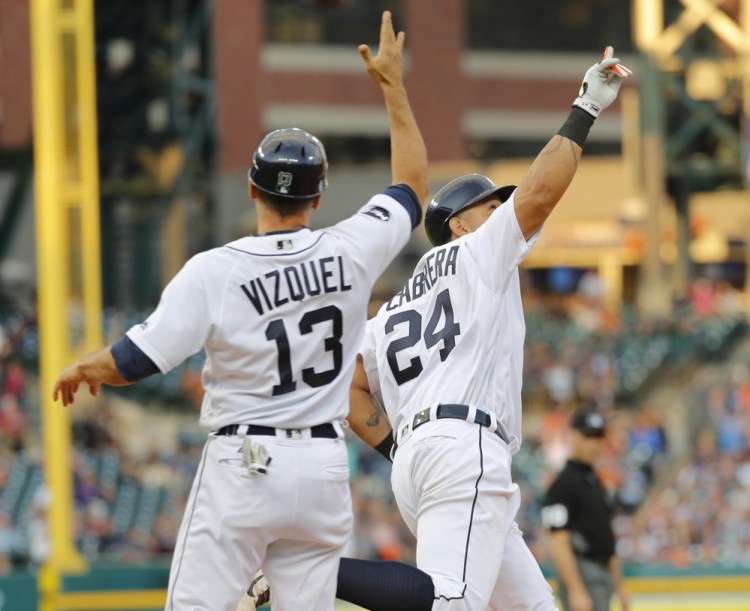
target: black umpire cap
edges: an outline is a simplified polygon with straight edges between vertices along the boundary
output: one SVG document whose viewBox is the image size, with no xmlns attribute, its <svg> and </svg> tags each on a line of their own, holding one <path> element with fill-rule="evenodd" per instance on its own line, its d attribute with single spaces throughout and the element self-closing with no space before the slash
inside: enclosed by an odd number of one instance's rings
<svg viewBox="0 0 750 611">
<path fill-rule="evenodd" d="M 573 417 L 572 424 L 573 429 L 578 431 L 587 437 L 604 437 L 606 432 L 605 420 L 601 414 L 593 410 L 580 410 L 575 413 Z"/>
</svg>

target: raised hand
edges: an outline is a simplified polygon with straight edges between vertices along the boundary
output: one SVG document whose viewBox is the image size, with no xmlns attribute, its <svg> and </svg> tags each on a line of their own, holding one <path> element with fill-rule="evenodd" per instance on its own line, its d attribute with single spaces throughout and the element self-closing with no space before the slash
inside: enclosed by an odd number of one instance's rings
<svg viewBox="0 0 750 611">
<path fill-rule="evenodd" d="M 384 11 L 382 18 L 378 53 L 373 58 L 368 44 L 359 45 L 358 50 L 364 61 L 368 73 L 372 80 L 381 87 L 392 85 L 402 86 L 403 82 L 403 66 L 402 55 L 405 38 L 405 32 L 400 32 L 396 35 L 393 28 L 391 11 Z"/>
<path fill-rule="evenodd" d="M 632 74 L 630 70 L 621 64 L 619 59 L 613 57 L 613 48 L 609 45 L 605 50 L 602 60 L 594 65 L 585 73 L 578 96 L 572 105 L 578 106 L 593 116 L 596 117 L 616 99 L 623 79 Z"/>
</svg>

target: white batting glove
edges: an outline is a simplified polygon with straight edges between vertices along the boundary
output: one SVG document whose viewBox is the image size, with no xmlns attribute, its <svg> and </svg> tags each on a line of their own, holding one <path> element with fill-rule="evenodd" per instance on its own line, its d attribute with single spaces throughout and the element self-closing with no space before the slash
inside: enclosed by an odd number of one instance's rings
<svg viewBox="0 0 750 611">
<path fill-rule="evenodd" d="M 247 593 L 245 593 L 240 601 L 237 606 L 236 611 L 256 611 L 256 606 L 254 597 Z"/>
<path fill-rule="evenodd" d="M 270 600 L 270 584 L 261 569 L 256 574 L 247 591 L 239 602 L 236 611 L 254 611 L 268 603 Z"/>
<path fill-rule="evenodd" d="M 623 79 L 632 74 L 630 70 L 619 63 L 619 59 L 613 57 L 613 48 L 609 45 L 605 50 L 602 60 L 594 65 L 585 73 L 578 96 L 572 104 L 583 109 L 595 118 L 616 99 Z"/>
</svg>

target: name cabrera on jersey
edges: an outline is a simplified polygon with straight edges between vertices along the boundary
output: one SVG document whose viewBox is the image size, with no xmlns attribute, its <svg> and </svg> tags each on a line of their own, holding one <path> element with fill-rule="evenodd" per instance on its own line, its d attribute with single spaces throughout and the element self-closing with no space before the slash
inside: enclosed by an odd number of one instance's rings
<svg viewBox="0 0 750 611">
<path fill-rule="evenodd" d="M 211 431 L 229 424 L 250 423 L 285 428 L 301 428 L 347 418 L 349 387 L 357 350 L 363 334 L 366 309 L 373 283 L 409 239 L 414 220 L 422 212 L 416 197 L 408 187 L 391 187 L 371 199 L 357 214 L 327 229 L 312 231 L 308 229 L 246 237 L 192 257 L 167 286 L 155 311 L 143 324 L 132 327 L 126 335 L 165 373 L 205 346 L 206 356 L 202 377 L 205 393 L 199 422 Z"/>
<path fill-rule="evenodd" d="M 371 391 L 382 393 L 383 401 L 394 430 L 399 430 L 424 408 L 443 403 L 466 404 L 495 414 L 512 438 L 511 450 L 516 451 L 521 442 L 521 391 L 525 324 L 521 301 L 518 266 L 538 238 L 539 232 L 526 242 L 517 220 L 513 195 L 475 232 L 447 244 L 434 248 L 424 255 L 403 288 L 368 322 L 361 352 Z"/>
</svg>

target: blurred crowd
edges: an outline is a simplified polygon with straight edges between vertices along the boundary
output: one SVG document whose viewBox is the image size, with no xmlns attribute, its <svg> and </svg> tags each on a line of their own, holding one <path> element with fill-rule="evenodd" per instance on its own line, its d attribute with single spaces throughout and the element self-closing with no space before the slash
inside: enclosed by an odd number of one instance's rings
<svg viewBox="0 0 750 611">
<path fill-rule="evenodd" d="M 626 559 L 634 562 L 668 564 L 679 567 L 715 563 L 723 565 L 750 567 L 750 375 L 744 356 L 715 376 L 699 376 L 690 387 L 689 412 L 691 454 L 671 467 L 669 473 L 658 481 L 634 516 L 619 523 L 621 533 L 620 552 Z"/>
<path fill-rule="evenodd" d="M 548 566 L 550 559 L 539 517 L 540 502 L 548 484 L 568 457 L 570 416 L 577 406 L 596 406 L 608 419 L 606 447 L 598 469 L 617 506 L 618 551 L 625 562 L 686 567 L 705 564 L 750 565 L 750 373 L 742 363 L 721 368 L 731 375 L 692 374 L 724 359 L 727 345 L 745 334 L 744 317 L 718 284 L 708 300 L 705 286 L 692 292 L 695 297 L 675 306 L 672 316 L 663 320 L 641 317 L 634 308 L 606 306 L 593 278 L 587 277 L 572 294 L 552 296 L 526 290 L 527 339 L 524 444 L 514 459 L 514 476 L 524 496 L 518 522 L 539 562 Z M 137 400 L 150 394 L 151 410 L 157 396 L 172 413 L 179 404 L 187 424 L 174 444 L 147 447 L 137 454 L 125 441 L 126 425 L 107 393 L 90 415 L 75 418 L 73 466 L 76 542 L 86 558 L 140 563 L 149 559 L 165 559 L 173 550 L 180 520 L 205 437 L 196 428 L 200 391 L 199 356 L 169 376 L 157 376 L 132 388 L 126 398 Z M 33 315 L 5 315 L 0 321 L 0 574 L 16 566 L 38 566 L 49 552 L 45 515 L 50 499 L 44 485 L 37 378 L 34 367 L 39 348 Z M 346 554 L 364 558 L 415 561 L 414 540 L 400 518 L 390 490 L 390 463 L 352 436 L 349 443 L 356 530 Z M 650 401 L 649 384 L 671 377 L 690 376 L 691 386 L 682 405 L 686 454 L 665 423 L 665 406 Z M 118 312 L 106 316 L 106 334 L 109 341 L 143 318 L 141 314 Z"/>
</svg>

